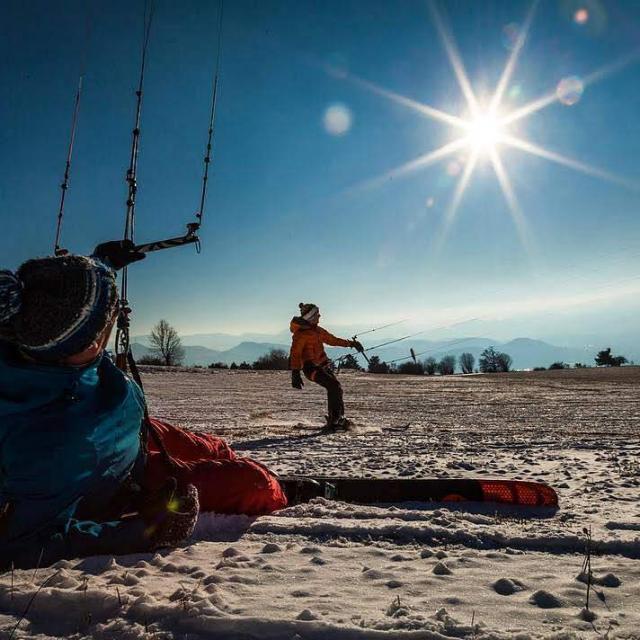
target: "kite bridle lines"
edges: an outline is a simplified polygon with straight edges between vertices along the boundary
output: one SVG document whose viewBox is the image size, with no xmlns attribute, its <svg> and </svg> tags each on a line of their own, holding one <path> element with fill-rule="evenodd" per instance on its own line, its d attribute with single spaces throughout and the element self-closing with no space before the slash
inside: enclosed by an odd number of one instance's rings
<svg viewBox="0 0 640 640">
<path fill-rule="evenodd" d="M 365 352 L 370 352 L 408 339 L 425 333 L 444 329 L 448 329 L 462 324 L 466 324 L 476 320 L 479 318 L 471 318 L 451 324 L 433 328 L 426 329 L 381 343 L 367 348 L 361 353 L 369 363 L 369 359 L 366 357 Z M 361 333 L 358 335 L 363 335 L 377 330 L 405 322 L 406 319 L 367 331 Z M 338 369 L 340 369 L 342 360 L 346 358 L 348 354 L 344 354 L 331 362 L 338 363 Z M 401 359 L 401 360 L 408 359 L 421 354 L 413 354 Z M 355 341 L 357 336 L 353 336 Z"/>
<path fill-rule="evenodd" d="M 67 252 L 60 245 L 66 195 L 69 185 L 69 181 L 71 165 L 79 112 L 82 90 L 83 78 L 83 74 L 80 74 L 75 99 L 71 129 L 66 161 L 63 181 L 60 186 L 61 190 L 61 194 L 57 219 L 56 235 L 54 245 L 54 255 L 63 255 Z"/>
<path fill-rule="evenodd" d="M 140 129 L 143 89 L 148 47 L 155 6 L 152 3 L 148 11 L 146 1 L 144 11 L 142 52 L 138 87 L 136 91 L 136 104 L 135 123 L 132 132 L 132 140 L 129 167 L 126 174 L 126 180 L 128 187 L 128 195 L 126 203 L 125 225 L 123 239 L 133 242 L 135 235 L 135 209 L 137 189 L 137 167 L 139 151 Z M 124 371 L 127 367 L 127 357 L 130 349 L 129 336 L 129 315 L 131 311 L 128 301 L 128 270 L 126 266 L 122 269 L 120 299 L 120 309 L 118 319 L 115 343 L 117 364 Z"/>
<path fill-rule="evenodd" d="M 221 0 L 218 24 L 218 42 L 212 93 L 212 97 L 201 193 L 199 207 L 194 221 L 187 224 L 187 231 L 184 235 L 162 240 L 136 245 L 135 250 L 141 254 L 194 243 L 200 253 L 200 240 L 197 233 L 202 223 L 207 193 L 213 138 L 215 130 L 215 120 L 218 92 L 222 34 L 222 24 L 224 0 Z M 142 52 L 138 88 L 136 92 L 136 108 L 135 123 L 132 133 L 132 142 L 129 167 L 126 176 L 128 191 L 124 233 L 123 240 L 135 241 L 135 209 L 137 189 L 137 170 L 139 150 L 140 129 L 143 89 L 148 47 L 154 12 L 153 1 L 148 11 L 145 1 Z M 131 308 L 128 299 L 128 270 L 125 266 L 122 271 L 120 304 L 115 343 L 117 364 L 124 371 L 127 367 L 127 363 L 131 362 L 129 333 Z"/>
<path fill-rule="evenodd" d="M 60 200 L 57 217 L 56 232 L 54 244 L 54 256 L 67 255 L 68 251 L 61 246 L 62 228 L 66 195 L 69 185 L 70 173 L 80 108 L 82 95 L 87 55 L 89 47 L 91 32 L 91 17 L 88 8 L 87 11 L 84 46 L 82 50 L 79 77 L 75 96 L 73 112 L 63 180 L 60 186 L 61 191 Z"/>
<path fill-rule="evenodd" d="M 187 225 L 187 234 L 163 240 L 137 245 L 136 250 L 143 253 L 151 252 L 188 244 L 195 244 L 197 252 L 200 253 L 200 240 L 197 233 L 202 225 L 208 188 L 209 170 L 212 159 L 213 140 L 215 132 L 215 122 L 218 94 L 222 40 L 222 25 L 224 9 L 224 0 L 221 0 L 218 22 L 218 39 L 215 68 L 212 87 L 212 94 L 207 143 L 203 162 L 204 166 L 199 207 L 195 215 L 195 220 Z"/>
</svg>

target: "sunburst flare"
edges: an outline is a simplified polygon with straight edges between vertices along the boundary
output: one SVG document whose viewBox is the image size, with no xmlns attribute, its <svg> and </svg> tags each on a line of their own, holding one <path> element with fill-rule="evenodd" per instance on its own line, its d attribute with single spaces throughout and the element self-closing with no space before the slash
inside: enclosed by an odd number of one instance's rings
<svg viewBox="0 0 640 640">
<path fill-rule="evenodd" d="M 494 92 L 486 105 L 481 104 L 473 89 L 454 39 L 434 1 L 430 0 L 428 4 L 431 15 L 445 50 L 456 80 L 467 104 L 467 116 L 452 114 L 388 90 L 362 78 L 342 72 L 341 77 L 370 92 L 409 108 L 423 116 L 459 130 L 460 136 L 449 142 L 406 163 L 356 185 L 356 189 L 368 189 L 434 164 L 455 153 L 468 151 L 464 170 L 457 183 L 435 243 L 436 248 L 443 245 L 480 158 L 487 157 L 491 163 L 523 247 L 529 253 L 531 245 L 525 215 L 520 207 L 508 173 L 500 155 L 501 147 L 509 147 L 561 165 L 570 169 L 635 190 L 640 190 L 640 184 L 600 168 L 542 147 L 515 135 L 508 129 L 516 122 L 524 119 L 561 100 L 556 91 L 539 97 L 525 105 L 509 112 L 503 112 L 502 101 L 517 64 L 533 21 L 539 0 L 533 0 Z M 588 74 L 583 84 L 592 84 L 603 79 L 640 59 L 640 50 L 636 49 L 627 55 Z"/>
</svg>

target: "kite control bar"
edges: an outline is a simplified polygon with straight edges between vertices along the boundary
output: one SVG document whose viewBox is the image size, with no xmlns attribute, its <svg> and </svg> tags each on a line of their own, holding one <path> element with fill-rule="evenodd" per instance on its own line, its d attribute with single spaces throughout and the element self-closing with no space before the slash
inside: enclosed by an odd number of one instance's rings
<svg viewBox="0 0 640 640">
<path fill-rule="evenodd" d="M 142 253 L 147 253 L 190 244 L 196 244 L 197 251 L 200 252 L 200 240 L 197 234 L 199 227 L 199 223 L 189 223 L 187 226 L 187 232 L 185 235 L 154 242 L 144 244 L 136 245 L 135 251 Z"/>
</svg>

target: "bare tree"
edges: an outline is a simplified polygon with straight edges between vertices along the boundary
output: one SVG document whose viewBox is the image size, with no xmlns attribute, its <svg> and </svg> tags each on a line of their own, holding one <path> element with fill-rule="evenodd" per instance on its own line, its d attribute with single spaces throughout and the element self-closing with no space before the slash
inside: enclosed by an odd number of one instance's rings
<svg viewBox="0 0 640 640">
<path fill-rule="evenodd" d="M 437 362 L 434 357 L 429 357 L 424 360 L 423 365 L 425 373 L 428 375 L 434 375 L 437 369 Z"/>
<path fill-rule="evenodd" d="M 481 353 L 479 361 L 479 367 L 481 372 L 486 373 L 507 372 L 510 370 L 512 363 L 512 359 L 507 353 L 498 352 L 492 347 L 488 347 Z"/>
<path fill-rule="evenodd" d="M 281 349 L 271 349 L 268 353 L 261 356 L 252 364 L 252 368 L 256 370 L 287 370 L 289 367 L 289 358 L 287 353 Z"/>
<path fill-rule="evenodd" d="M 475 361 L 474 355 L 468 352 L 463 352 L 459 357 L 459 364 L 463 374 L 468 374 L 473 372 Z"/>
<path fill-rule="evenodd" d="M 611 366 L 618 367 L 628 362 L 626 357 L 622 356 L 612 356 L 610 347 L 606 349 L 599 352 L 598 353 L 595 358 L 595 361 L 598 366 Z"/>
<path fill-rule="evenodd" d="M 511 356 L 503 352 L 499 352 L 497 360 L 498 372 L 508 372 L 511 370 L 512 362 L 513 362 Z"/>
<path fill-rule="evenodd" d="M 385 362 L 380 360 L 379 356 L 373 355 L 375 356 L 371 356 L 368 365 L 368 373 L 378 373 L 387 374 L 391 371 L 389 365 Z"/>
<path fill-rule="evenodd" d="M 497 358 L 498 354 L 493 346 L 487 348 L 480 354 L 479 363 L 479 368 L 482 373 L 493 373 L 497 372 Z"/>
<path fill-rule="evenodd" d="M 177 332 L 166 320 L 162 319 L 158 323 L 152 330 L 150 336 L 151 350 L 151 354 L 161 359 L 166 366 L 177 366 L 181 364 L 185 356 L 185 352 Z"/>
<path fill-rule="evenodd" d="M 417 375 L 424 375 L 424 367 L 422 363 L 420 362 L 407 361 L 409 362 L 404 362 L 398 366 L 398 374 Z"/>
<path fill-rule="evenodd" d="M 455 370 L 455 357 L 451 355 L 445 355 L 438 364 L 438 372 L 442 375 L 452 375 Z"/>
<path fill-rule="evenodd" d="M 346 354 L 342 360 L 339 365 L 339 369 L 349 369 L 359 371 L 363 370 L 355 356 L 352 354 Z"/>
</svg>

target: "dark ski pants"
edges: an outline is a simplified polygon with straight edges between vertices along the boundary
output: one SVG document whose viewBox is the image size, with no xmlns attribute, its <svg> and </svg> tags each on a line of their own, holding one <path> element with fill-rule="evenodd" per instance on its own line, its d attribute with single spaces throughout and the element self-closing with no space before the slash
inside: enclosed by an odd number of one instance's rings
<svg viewBox="0 0 640 640">
<path fill-rule="evenodd" d="M 305 366 L 304 373 L 307 378 L 323 387 L 327 390 L 328 412 L 328 421 L 331 425 L 344 415 L 343 391 L 340 383 L 333 372 L 329 368 L 317 367 L 309 368 Z"/>
</svg>

